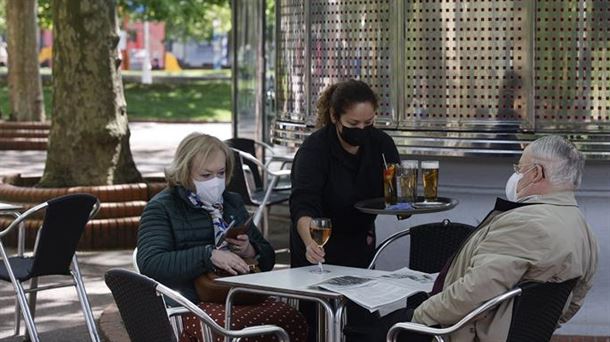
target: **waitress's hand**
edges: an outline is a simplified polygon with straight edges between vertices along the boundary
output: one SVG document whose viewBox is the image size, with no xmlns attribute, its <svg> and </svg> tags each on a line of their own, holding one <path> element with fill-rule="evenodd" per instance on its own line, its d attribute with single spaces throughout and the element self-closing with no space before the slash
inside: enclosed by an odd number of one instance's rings
<svg viewBox="0 0 610 342">
<path fill-rule="evenodd" d="M 325 262 L 324 258 L 325 254 L 324 248 L 319 246 L 312 240 L 311 239 L 308 245 L 307 243 L 306 249 L 306 253 L 305 255 L 307 260 L 313 264 L 315 264 L 319 262 Z"/>
<path fill-rule="evenodd" d="M 225 250 L 221 250 L 213 249 L 210 259 L 214 266 L 218 268 L 222 269 L 228 272 L 233 275 L 241 274 L 245 274 L 250 272 L 250 268 L 240 256 L 230 251 Z"/>
<path fill-rule="evenodd" d="M 249 238 L 247 234 L 239 234 L 235 239 L 227 238 L 225 240 L 229 245 L 229 249 L 234 253 L 242 257 L 246 258 L 250 258 L 256 256 L 256 251 L 255 250 L 249 241 Z"/>
</svg>

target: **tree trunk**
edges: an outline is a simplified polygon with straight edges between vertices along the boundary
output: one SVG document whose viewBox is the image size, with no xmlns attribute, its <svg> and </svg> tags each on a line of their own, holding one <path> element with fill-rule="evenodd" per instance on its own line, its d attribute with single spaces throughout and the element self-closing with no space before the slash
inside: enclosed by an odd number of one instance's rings
<svg viewBox="0 0 610 342">
<path fill-rule="evenodd" d="M 42 88 L 38 62 L 37 26 L 37 0 L 7 0 L 6 4 L 8 57 L 8 70 L 9 104 L 10 119 L 14 121 L 45 121 L 45 115 Z"/>
<path fill-rule="evenodd" d="M 115 184 L 136 182 L 141 181 L 141 176 L 134 164 L 129 145 L 130 134 L 119 66 L 120 62 L 117 47 L 119 39 L 115 0 L 53 0 L 52 7 L 54 30 L 53 69 L 53 111 L 47 158 L 44 174 L 39 185 L 44 187 Z"/>
</svg>

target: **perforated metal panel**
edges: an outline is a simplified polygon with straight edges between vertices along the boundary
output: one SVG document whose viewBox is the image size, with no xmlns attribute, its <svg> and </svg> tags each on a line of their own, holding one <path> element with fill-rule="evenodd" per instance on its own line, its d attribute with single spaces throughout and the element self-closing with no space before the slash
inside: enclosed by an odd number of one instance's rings
<svg viewBox="0 0 610 342">
<path fill-rule="evenodd" d="M 594 130 L 597 126 L 610 124 L 610 1 L 605 0 L 587 1 L 578 0 L 566 1 L 539 0 L 537 4 L 536 17 L 535 97 L 536 101 L 536 128 L 542 130 L 549 130 L 566 128 L 582 130 L 588 127 Z"/>
<path fill-rule="evenodd" d="M 519 154 L 524 142 L 549 133 L 569 134 L 589 158 L 610 159 L 610 4 L 608 0 L 315 0 L 293 1 L 281 0 L 280 27 L 285 36 L 278 47 L 284 78 L 278 78 L 280 108 L 274 134 L 275 142 L 296 147 L 313 128 L 316 101 L 323 88 L 340 79 L 359 78 L 371 84 L 381 99 L 380 120 L 403 154 L 467 156 Z M 312 115 L 286 116 L 290 111 Z"/>
<path fill-rule="evenodd" d="M 306 103 L 305 69 L 306 65 L 306 25 L 305 2 L 301 0 L 280 0 L 275 3 L 279 8 L 279 22 L 277 34 L 277 67 L 276 71 L 277 83 L 276 94 L 278 114 L 278 119 L 303 121 L 307 112 Z"/>
<path fill-rule="evenodd" d="M 378 123 L 383 121 L 390 122 L 396 120 L 392 116 L 392 107 L 390 97 L 390 80 L 391 76 L 390 63 L 390 0 L 343 0 L 339 1 L 312 0 L 311 7 L 311 116 L 308 121 L 314 123 L 316 101 L 325 87 L 337 81 L 351 78 L 360 79 L 368 83 L 379 96 Z"/>
<path fill-rule="evenodd" d="M 404 67 L 401 71 L 404 76 L 404 108 L 400 126 L 406 128 L 418 128 L 442 125 L 450 128 L 471 129 L 482 125 L 492 127 L 501 126 L 531 127 L 527 115 L 527 92 L 530 88 L 528 63 L 528 8 L 533 1 L 478 1 L 414 0 L 405 2 Z"/>
</svg>

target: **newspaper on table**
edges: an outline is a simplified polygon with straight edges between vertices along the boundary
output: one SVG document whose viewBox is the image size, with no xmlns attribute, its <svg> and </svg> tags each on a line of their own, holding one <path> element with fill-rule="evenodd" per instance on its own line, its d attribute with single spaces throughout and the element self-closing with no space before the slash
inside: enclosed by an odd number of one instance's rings
<svg viewBox="0 0 610 342">
<path fill-rule="evenodd" d="M 381 317 L 400 308 L 404 308 L 408 297 L 419 292 L 431 292 L 437 274 L 430 274 L 411 270 L 405 267 L 401 269 L 378 276 L 367 277 L 361 276 L 341 276 L 328 279 L 323 282 L 317 284 L 317 286 L 324 289 L 342 294 L 354 302 L 372 312 L 378 311 Z"/>
</svg>

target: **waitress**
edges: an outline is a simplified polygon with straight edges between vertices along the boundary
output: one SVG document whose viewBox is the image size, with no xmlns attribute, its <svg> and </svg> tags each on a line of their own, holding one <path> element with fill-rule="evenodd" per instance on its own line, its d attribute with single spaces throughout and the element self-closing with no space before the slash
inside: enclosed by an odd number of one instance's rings
<svg viewBox="0 0 610 342">
<path fill-rule="evenodd" d="M 292 223 L 290 241 L 292 267 L 311 265 L 319 261 L 337 265 L 366 268 L 371 260 L 375 249 L 375 215 L 362 213 L 353 207 L 357 201 L 383 196 L 383 180 L 384 158 L 387 163 L 399 163 L 399 155 L 392 138 L 373 126 L 379 99 L 366 83 L 356 80 L 349 80 L 331 85 L 322 92 L 317 104 L 317 130 L 305 139 L 295 156 L 291 174 L 292 188 L 290 199 L 290 210 Z M 330 217 L 333 227 L 331 236 L 324 248 L 319 247 L 310 236 L 309 229 L 311 218 Z M 351 313 L 347 315 L 350 320 L 356 315 Z"/>
</svg>

